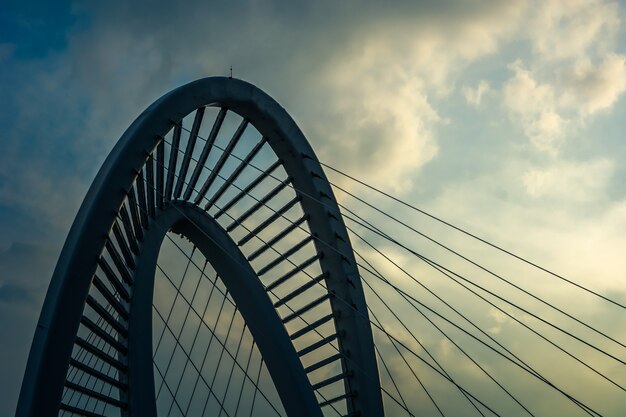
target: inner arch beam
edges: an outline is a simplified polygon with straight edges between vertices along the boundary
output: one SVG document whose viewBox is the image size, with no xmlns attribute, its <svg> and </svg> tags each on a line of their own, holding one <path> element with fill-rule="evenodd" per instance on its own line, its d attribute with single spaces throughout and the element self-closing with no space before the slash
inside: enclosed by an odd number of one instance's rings
<svg viewBox="0 0 626 417">
<path fill-rule="evenodd" d="M 286 412 L 291 416 L 295 415 L 320 417 L 322 414 L 305 373 L 294 348 L 266 292 L 242 253 L 218 223 L 203 211 L 193 204 L 173 202 L 157 212 L 145 236 L 136 270 L 136 283 L 130 308 L 129 334 L 128 403 L 128 416 L 156 416 L 152 351 L 152 313 L 153 291 L 157 260 L 163 239 L 168 231 L 180 234 L 188 238 L 202 253 L 223 281 L 244 319 L 263 357 Z"/>
</svg>

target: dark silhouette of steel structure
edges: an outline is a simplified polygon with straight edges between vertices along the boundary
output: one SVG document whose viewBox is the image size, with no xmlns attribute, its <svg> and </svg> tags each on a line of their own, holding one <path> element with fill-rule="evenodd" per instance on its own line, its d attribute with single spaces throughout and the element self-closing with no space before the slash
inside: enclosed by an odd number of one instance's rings
<svg viewBox="0 0 626 417">
<path fill-rule="evenodd" d="M 623 415 L 626 408 L 626 342 L 620 328 L 606 329 L 600 310 L 616 320 L 626 312 L 626 303 L 597 292 L 321 162 L 291 117 L 270 97 L 251 84 L 233 78 L 217 77 L 198 80 L 168 93 L 143 112 L 123 135 L 98 173 L 73 224 L 56 267 L 37 326 L 18 403 L 17 416 L 257 416 L 274 415 L 301 416 L 530 415 Z M 514 277 L 467 256 L 438 236 L 427 235 L 424 220 L 488 250 L 480 255 L 509 262 Z M 376 201 L 352 193 L 358 187 L 376 195 Z M 565 289 L 571 304 L 564 303 L 551 288 Z M 577 303 L 598 306 L 590 315 L 580 311 Z M 395 216 L 402 210 L 419 217 L 419 222 Z M 405 263 L 387 251 L 390 247 L 407 256 Z M 550 280 L 548 294 L 535 284 Z"/>
<path fill-rule="evenodd" d="M 364 295 L 350 243 L 342 218 L 332 214 L 338 210 L 334 195 L 312 149 L 293 119 L 273 99 L 251 84 L 233 78 L 213 77 L 192 82 L 163 96 L 140 115 L 120 139 L 98 173 L 73 224 L 57 264 L 37 326 L 20 395 L 17 416 L 51 416 L 63 412 L 81 415 L 97 415 L 82 401 L 67 402 L 67 391 L 98 401 L 124 416 L 156 416 L 152 313 L 154 283 L 159 250 L 168 232 L 183 235 L 195 245 L 222 280 L 258 347 L 287 416 L 322 416 L 322 406 L 343 401 L 348 415 L 379 416 L 383 413 L 375 352 Z M 281 213 L 296 208 L 302 213 L 298 225 L 310 229 L 310 234 L 264 264 L 252 266 L 250 251 L 245 256 L 240 247 L 262 230 L 275 228 L 275 239 L 256 245 L 255 252 L 271 253 L 272 246 L 289 240 L 299 228 L 276 225 L 279 215 L 259 220 L 241 236 L 241 225 L 258 215 L 260 208 L 271 200 L 282 200 Z M 226 178 L 224 172 L 229 157 L 251 126 L 262 136 Z M 215 158 L 208 158 L 228 112 L 238 115 L 242 119 L 222 153 Z M 261 194 L 251 206 L 241 209 L 237 203 L 265 178 L 281 172 L 285 175 L 281 185 Z M 243 184 L 245 162 L 251 160 L 265 144 L 271 152 L 265 170 Z M 320 274 L 277 299 L 269 293 L 314 265 Z M 308 346 L 296 348 L 294 340 L 329 321 L 333 330 Z M 260 279 L 304 251 L 308 251 L 305 261 L 299 260 L 268 285 Z M 202 119 L 211 107 L 219 110 L 204 145 L 198 140 Z M 340 373 L 313 382 L 310 372 L 332 363 L 339 364 Z M 321 405 L 315 391 L 334 383 L 342 385 L 337 398 L 329 398 Z M 303 365 L 303 357 L 333 341 L 339 350 L 317 355 L 316 363 Z M 316 316 L 304 327 L 290 328 L 285 324 L 319 306 Z M 278 312 L 278 306 L 304 297 L 305 301 L 294 312 Z M 182 150 L 183 122 L 186 117 L 194 119 L 185 146 Z M 89 378 L 90 384 L 76 382 L 78 373 Z M 308 294 L 312 288 L 324 291 L 312 299 Z"/>
</svg>

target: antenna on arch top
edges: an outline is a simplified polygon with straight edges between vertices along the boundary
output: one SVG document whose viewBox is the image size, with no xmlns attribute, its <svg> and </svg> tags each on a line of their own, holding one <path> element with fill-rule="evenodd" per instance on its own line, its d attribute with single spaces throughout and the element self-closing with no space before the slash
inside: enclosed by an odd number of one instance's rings
<svg viewBox="0 0 626 417">
<path fill-rule="evenodd" d="M 230 73 L 229 77 L 231 80 L 233 76 L 232 71 L 233 73 L 232 68 L 232 64 L 230 67 Z"/>
</svg>

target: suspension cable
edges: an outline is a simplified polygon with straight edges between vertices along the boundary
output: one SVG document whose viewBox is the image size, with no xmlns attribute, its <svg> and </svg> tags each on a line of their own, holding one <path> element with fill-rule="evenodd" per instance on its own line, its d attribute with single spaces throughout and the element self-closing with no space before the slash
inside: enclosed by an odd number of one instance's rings
<svg viewBox="0 0 626 417">
<path fill-rule="evenodd" d="M 571 319 L 598 334 L 625 348 L 626 344 L 623 343 L 590 325 L 582 321 L 578 318 L 557 307 L 551 303 L 525 289 L 478 263 L 468 258 L 460 253 L 425 234 L 416 229 L 405 222 L 395 217 L 339 186 L 330 182 L 332 186 L 357 200 L 372 209 L 433 243 L 493 276 L 547 306 Z M 340 207 L 367 224 L 372 225 L 352 210 L 338 202 Z"/>
<path fill-rule="evenodd" d="M 486 240 L 455 225 L 419 208 L 408 203 L 386 192 L 372 186 L 342 171 L 320 161 L 317 161 L 323 166 L 388 198 L 404 206 L 422 214 L 463 234 L 481 242 L 499 251 L 515 258 L 548 274 L 567 283 L 623 309 L 626 309 L 626 306 L 597 292 L 585 287 L 584 286 L 564 277 L 525 258 Z"/>
</svg>

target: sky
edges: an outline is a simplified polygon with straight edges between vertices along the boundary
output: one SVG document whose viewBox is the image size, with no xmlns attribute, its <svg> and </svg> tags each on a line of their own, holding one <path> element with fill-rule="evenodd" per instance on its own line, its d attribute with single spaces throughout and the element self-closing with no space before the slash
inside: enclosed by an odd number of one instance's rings
<svg viewBox="0 0 626 417">
<path fill-rule="evenodd" d="M 626 143 L 623 139 L 626 116 L 626 59 L 625 4 L 601 0 L 487 1 L 342 1 L 240 1 L 226 2 L 92 1 L 20 2 L 7 0 L 0 9 L 0 291 L 0 416 L 13 414 L 39 311 L 57 258 L 76 212 L 101 163 L 126 128 L 142 110 L 164 93 L 187 82 L 210 75 L 232 75 L 255 84 L 276 99 L 296 120 L 321 160 L 575 280 L 623 302 L 626 298 Z M 607 314 L 599 318 L 624 336 L 624 332 Z"/>
</svg>

